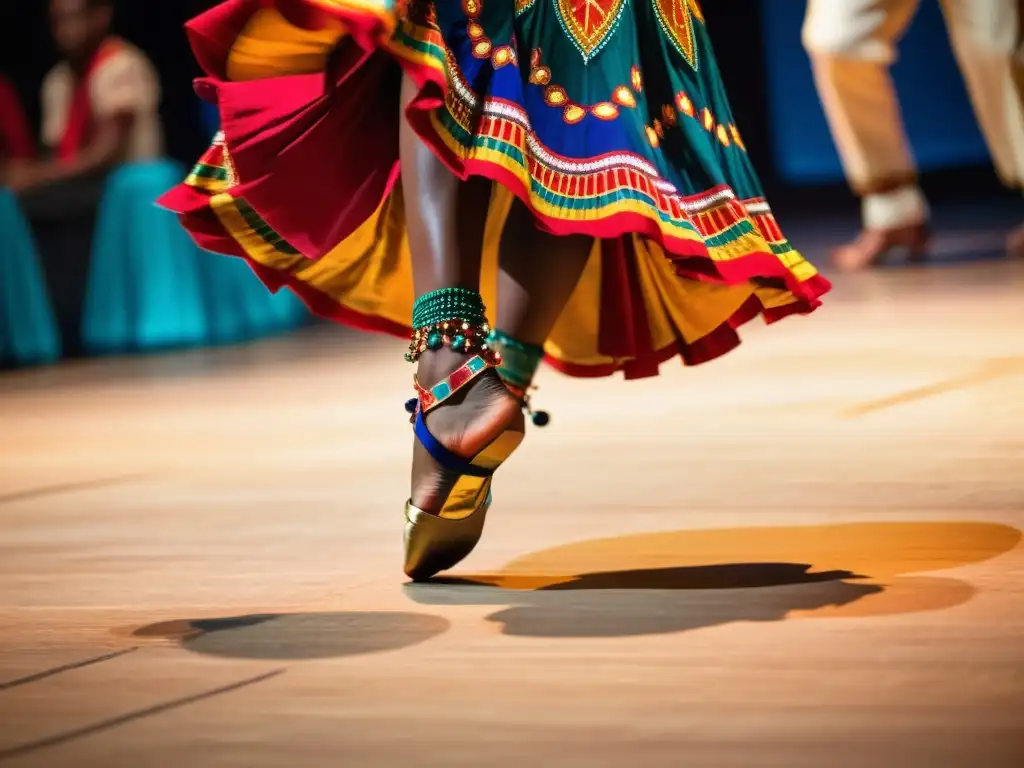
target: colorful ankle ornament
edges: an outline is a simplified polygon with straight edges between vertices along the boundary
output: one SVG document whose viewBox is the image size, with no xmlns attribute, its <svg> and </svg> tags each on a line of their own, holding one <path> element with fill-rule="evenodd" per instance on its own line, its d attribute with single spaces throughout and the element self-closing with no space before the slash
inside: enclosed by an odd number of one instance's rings
<svg viewBox="0 0 1024 768">
<path fill-rule="evenodd" d="M 413 310 L 411 343 L 405 357 L 408 362 L 415 362 L 425 350 L 436 350 L 448 345 L 455 352 L 479 355 L 490 364 L 497 365 L 501 362 L 500 355 L 487 343 L 491 330 L 487 322 L 484 303 L 478 292 L 461 288 L 444 288 L 425 294 L 416 300 Z"/>
<path fill-rule="evenodd" d="M 507 388 L 521 400 L 524 409 L 530 417 L 535 426 L 541 427 L 549 424 L 550 416 L 545 410 L 533 412 L 528 391 L 533 388 L 532 382 L 544 354 L 543 347 L 520 342 L 498 329 L 492 329 L 488 338 L 488 345 L 499 353 L 500 360 L 496 368 Z"/>
</svg>

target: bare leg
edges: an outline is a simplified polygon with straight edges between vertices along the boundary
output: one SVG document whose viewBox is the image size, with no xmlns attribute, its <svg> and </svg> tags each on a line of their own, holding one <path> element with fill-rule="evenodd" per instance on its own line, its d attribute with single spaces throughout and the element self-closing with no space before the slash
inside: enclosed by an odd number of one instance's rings
<svg viewBox="0 0 1024 768">
<path fill-rule="evenodd" d="M 416 296 L 447 286 L 479 290 L 483 236 L 490 195 L 490 183 L 479 179 L 462 183 L 451 173 L 403 120 L 400 131 L 400 152 L 403 190 Z M 447 449 L 461 456 L 472 457 L 503 431 L 523 419 L 518 402 L 507 391 L 496 374 L 488 372 L 458 393 L 446 405 L 431 412 L 427 418 L 428 428 Z M 442 470 L 417 441 L 414 449 L 411 498 L 414 505 L 428 512 L 439 511 L 455 479 Z M 430 387 L 452 373 L 469 358 L 446 347 L 435 351 L 425 351 L 419 360 L 417 375 L 422 386 Z M 416 85 L 406 76 L 403 80 L 401 97 L 403 110 L 416 93 Z"/>
<path fill-rule="evenodd" d="M 403 119 L 400 129 L 400 153 L 402 182 L 408 232 L 412 253 L 415 290 L 417 296 L 445 287 L 457 287 L 479 290 L 483 234 L 489 200 L 489 183 L 475 178 L 462 185 Z M 406 75 L 402 84 L 401 98 L 403 111 L 416 93 L 416 84 Z"/>
<path fill-rule="evenodd" d="M 518 199 L 511 211 L 502 235 L 498 287 L 498 307 L 497 328 L 522 344 L 542 347 L 581 277 L 595 240 L 587 236 L 558 237 L 538 230 L 528 209 Z"/>
</svg>

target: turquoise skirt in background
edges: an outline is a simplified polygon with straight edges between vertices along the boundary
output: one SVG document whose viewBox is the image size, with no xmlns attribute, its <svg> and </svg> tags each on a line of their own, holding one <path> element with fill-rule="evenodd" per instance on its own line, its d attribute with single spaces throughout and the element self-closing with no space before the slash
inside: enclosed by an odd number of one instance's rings
<svg viewBox="0 0 1024 768">
<path fill-rule="evenodd" d="M 212 257 L 196 247 L 171 214 L 155 206 L 154 199 L 183 176 L 183 168 L 168 160 L 125 166 L 114 173 L 108 181 L 98 214 L 82 327 L 83 345 L 90 354 L 127 353 L 243 342 L 294 329 L 308 322 L 308 312 L 291 293 L 268 294 L 260 281 L 242 261 L 224 257 Z"/>
<path fill-rule="evenodd" d="M 0 188 L 0 367 L 39 365 L 55 362 L 61 356 L 61 343 L 33 236 L 16 199 L 10 191 Z"/>
</svg>

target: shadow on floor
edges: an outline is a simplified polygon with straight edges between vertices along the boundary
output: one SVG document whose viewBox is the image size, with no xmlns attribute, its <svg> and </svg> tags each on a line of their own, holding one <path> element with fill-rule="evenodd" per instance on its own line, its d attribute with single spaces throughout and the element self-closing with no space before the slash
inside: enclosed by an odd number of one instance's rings
<svg viewBox="0 0 1024 768">
<path fill-rule="evenodd" d="M 406 595 L 419 604 L 505 606 L 486 619 L 500 625 L 504 634 L 537 637 L 614 637 L 678 632 L 742 621 L 763 622 L 800 618 L 861 618 L 948 609 L 969 601 L 977 590 L 969 583 L 951 578 L 909 575 L 959 567 L 987 560 L 1016 548 L 1022 532 L 1008 526 L 984 523 L 930 523 L 873 523 L 821 526 L 674 531 L 577 542 L 523 556 L 495 573 L 458 575 L 405 586 Z"/>
<path fill-rule="evenodd" d="M 735 564 L 649 569 L 626 571 L 592 573 L 576 576 L 569 581 L 549 585 L 541 588 L 546 591 L 607 589 L 690 590 L 744 589 L 827 582 L 865 578 L 849 571 L 839 570 L 812 572 L 810 564 L 776 563 L 742 563 Z"/>
<path fill-rule="evenodd" d="M 988 523 L 937 522 L 933 523 L 873 523 L 816 526 L 669 531 L 576 542 L 522 556 L 494 574 L 459 574 L 405 587 L 405 595 L 420 605 L 498 607 L 485 619 L 500 626 L 504 634 L 546 638 L 639 636 L 681 632 L 738 622 L 774 622 L 798 618 L 864 618 L 948 609 L 968 602 L 977 590 L 966 581 L 922 574 L 980 563 L 1015 549 L 1022 539 L 1019 529 Z M 135 638 L 168 638 L 192 652 L 221 657 L 256 659 L 320 659 L 397 650 L 428 641 L 448 631 L 449 622 L 441 616 L 408 612 L 340 612 L 330 613 L 260 614 L 164 622 L 134 630 Z"/>
<path fill-rule="evenodd" d="M 259 614 L 230 617 L 167 621 L 134 630 L 133 635 L 140 638 L 161 638 L 179 642 L 186 650 L 206 655 L 233 658 L 276 660 L 324 659 L 397 650 L 419 644 L 442 634 L 449 629 L 449 622 L 442 617 L 415 613 L 361 612 L 337 612 L 333 613 Z"/>
<path fill-rule="evenodd" d="M 577 575 L 551 583 L 538 583 L 535 576 L 440 578 L 424 584 L 407 584 L 405 593 L 417 603 L 431 605 L 509 605 L 486 619 L 501 625 L 504 634 L 539 637 L 616 637 L 675 633 L 741 621 L 758 622 L 782 621 L 795 611 L 813 611 L 827 607 L 842 606 L 883 591 L 883 586 L 858 582 L 864 577 L 847 570 L 812 572 L 810 565 L 791 563 L 740 563 L 718 565 L 597 572 Z"/>
<path fill-rule="evenodd" d="M 487 575 L 439 576 L 423 584 L 409 584 L 405 587 L 410 594 L 440 594 L 437 588 L 441 586 L 475 588 L 482 594 L 481 588 L 520 591 L 656 590 L 726 590 L 749 589 L 861 579 L 865 577 L 848 570 L 813 571 L 810 564 L 761 562 L 739 563 L 600 571 L 569 575 L 548 574 L 544 575 L 501 572 Z"/>
</svg>

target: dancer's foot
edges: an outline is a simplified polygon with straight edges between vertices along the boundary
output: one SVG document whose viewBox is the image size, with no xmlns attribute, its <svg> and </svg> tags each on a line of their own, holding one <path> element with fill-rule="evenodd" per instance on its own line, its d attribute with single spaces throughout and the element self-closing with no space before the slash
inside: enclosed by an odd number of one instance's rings
<svg viewBox="0 0 1024 768">
<path fill-rule="evenodd" d="M 477 292 L 461 288 L 446 288 L 423 295 L 414 304 L 412 338 L 407 359 L 419 362 L 416 383 L 418 398 L 413 401 L 415 439 L 410 498 L 405 507 L 405 573 L 415 580 L 424 580 L 457 564 L 471 552 L 480 539 L 490 504 L 493 474 L 519 445 L 524 435 L 524 421 L 519 400 L 506 389 L 495 369 L 501 358 L 488 344 L 489 329 L 482 300 Z"/>
<path fill-rule="evenodd" d="M 471 459 L 506 431 L 523 432 L 525 424 L 520 402 L 504 385 L 494 369 L 489 369 L 464 386 L 441 406 L 425 415 L 425 422 L 431 434 L 449 451 L 457 456 Z M 415 444 L 412 469 L 411 503 L 420 509 L 433 514 L 440 514 L 460 474 L 440 466 L 418 439 Z M 448 348 L 425 352 L 420 358 L 416 377 L 420 386 L 427 389 L 444 380 L 470 359 L 472 355 L 457 353 Z"/>
<path fill-rule="evenodd" d="M 890 251 L 897 248 L 906 248 L 912 260 L 921 260 L 926 253 L 931 239 L 925 223 L 889 229 L 866 229 L 852 242 L 836 249 L 832 254 L 832 262 L 842 270 L 849 272 L 859 271 L 876 265 Z"/>
</svg>

